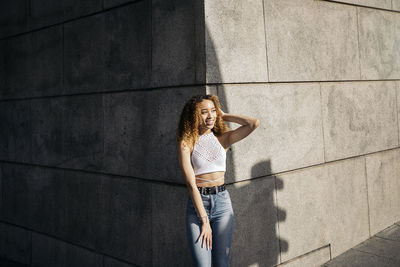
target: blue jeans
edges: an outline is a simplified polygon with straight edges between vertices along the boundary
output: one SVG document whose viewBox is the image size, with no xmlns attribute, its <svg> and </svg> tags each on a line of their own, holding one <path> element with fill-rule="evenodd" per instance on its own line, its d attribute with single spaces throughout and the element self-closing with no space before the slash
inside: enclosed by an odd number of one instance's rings
<svg viewBox="0 0 400 267">
<path fill-rule="evenodd" d="M 202 247 L 202 239 L 196 240 L 200 237 L 202 224 L 198 216 L 190 196 L 188 198 L 186 216 L 186 223 L 187 235 L 191 252 L 195 266 L 210 267 L 212 262 L 213 267 L 225 267 L 230 265 L 230 260 L 231 246 L 234 227 L 234 215 L 230 196 L 228 190 L 224 190 L 224 191 L 209 195 L 201 194 L 203 204 L 209 219 L 212 232 L 212 249 L 207 250 L 206 241 Z"/>
</svg>

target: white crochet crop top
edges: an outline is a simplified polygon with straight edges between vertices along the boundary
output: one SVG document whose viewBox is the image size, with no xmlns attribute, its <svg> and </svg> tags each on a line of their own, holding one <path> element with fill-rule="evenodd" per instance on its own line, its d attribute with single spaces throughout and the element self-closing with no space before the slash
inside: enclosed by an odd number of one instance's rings
<svg viewBox="0 0 400 267">
<path fill-rule="evenodd" d="M 198 141 L 195 143 L 191 157 L 191 162 L 196 176 L 201 174 L 222 171 L 226 171 L 226 151 L 212 131 L 211 133 L 207 134 L 200 135 Z M 207 180 L 206 178 L 202 180 Z"/>
</svg>

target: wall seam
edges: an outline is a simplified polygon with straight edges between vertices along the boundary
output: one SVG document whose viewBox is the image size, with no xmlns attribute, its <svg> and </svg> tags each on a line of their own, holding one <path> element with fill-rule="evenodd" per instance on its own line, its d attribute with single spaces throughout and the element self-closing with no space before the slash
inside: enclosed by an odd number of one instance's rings
<svg viewBox="0 0 400 267">
<path fill-rule="evenodd" d="M 264 0 L 261 0 L 262 2 L 263 11 L 262 9 L 263 15 L 263 26 L 264 32 L 265 48 L 266 58 L 267 76 L 267 81 L 270 81 L 269 67 L 268 62 L 268 54 L 267 41 L 266 26 L 265 11 L 265 7 Z"/>
<path fill-rule="evenodd" d="M 33 234 L 32 231 L 29 231 L 30 235 L 30 253 L 29 266 L 32 266 L 33 262 L 32 264 L 33 258 L 32 260 L 33 251 L 32 253 L 33 249 L 33 236 L 32 238 Z"/>
<path fill-rule="evenodd" d="M 149 42 L 150 48 L 150 62 L 149 71 L 150 75 L 149 79 L 149 84 L 153 84 L 153 16 L 152 1 L 149 1 L 150 10 L 149 15 L 150 13 L 150 38 Z"/>
<path fill-rule="evenodd" d="M 361 80 L 362 75 L 361 70 L 361 60 L 360 43 L 359 39 L 360 33 L 359 27 L 360 29 L 359 22 L 360 24 L 359 19 L 359 9 L 360 8 L 356 7 L 357 24 L 357 42 L 358 54 L 359 70 L 359 79 Z"/>
<path fill-rule="evenodd" d="M 367 166 L 367 160 L 365 156 L 364 157 L 364 170 L 365 174 L 366 190 L 367 203 L 368 219 L 368 232 L 370 238 L 371 236 L 371 230 L 370 213 L 369 199 L 368 186 L 368 185 Z"/>
<path fill-rule="evenodd" d="M 111 94 L 123 93 L 130 92 L 128 93 L 141 92 L 148 92 L 160 90 L 166 90 L 180 88 L 190 90 L 191 89 L 187 87 L 196 87 L 203 86 L 206 84 L 200 83 L 196 83 L 192 84 L 188 84 L 176 85 L 161 87 L 135 88 L 130 88 L 118 90 L 108 91 L 87 92 L 81 93 L 76 93 L 57 95 L 50 95 L 25 97 L 9 98 L 0 99 L 0 103 L 3 102 L 24 100 L 43 99 L 48 98 L 67 97 L 81 95 Z M 264 85 L 273 84 L 299 84 L 326 83 L 341 83 L 364 82 L 372 82 L 381 81 L 383 80 L 335 80 L 317 81 L 313 81 L 286 81 L 264 82 L 251 82 L 229 83 L 223 83 L 223 85 L 247 85 L 260 84 Z M 400 79 L 385 79 L 384 81 L 389 82 L 391 81 L 396 82 L 400 82 Z M 221 83 L 208 83 L 207 85 L 213 86 L 214 85 L 221 85 Z"/>
<path fill-rule="evenodd" d="M 65 76 L 65 42 L 65 28 L 63 23 L 62 26 L 62 59 L 61 76 L 61 90 L 63 93 L 64 95 L 65 91 L 65 80 L 64 82 Z"/>
<path fill-rule="evenodd" d="M 345 5 L 359 7 L 373 9 L 379 10 L 392 12 L 399 13 L 400 11 L 395 10 L 391 9 L 377 7 L 371 6 L 362 5 L 353 3 L 349 3 L 345 2 L 330 0 L 321 0 L 319 1 L 324 1 L 329 3 L 330 2 L 332 3 Z M 393 7 L 393 3 L 392 1 L 392 5 Z"/>
<path fill-rule="evenodd" d="M 322 90 L 322 86 L 320 82 L 319 84 L 320 101 L 320 105 L 321 123 L 321 127 L 323 142 L 323 161 L 325 164 L 326 160 L 326 149 L 324 131 L 324 115 L 323 111 Z"/>
<path fill-rule="evenodd" d="M 275 209 L 276 207 L 276 217 L 277 223 L 276 221 L 277 228 L 277 232 L 278 244 L 279 248 L 278 263 L 280 263 L 282 262 L 282 258 L 281 256 L 282 252 L 281 245 L 281 237 L 279 225 L 279 209 L 277 193 L 277 177 L 278 176 L 274 175 L 274 185 L 275 191 L 274 195 L 276 204 Z"/>
<path fill-rule="evenodd" d="M 71 169 L 52 166 L 41 165 L 37 164 L 32 164 L 24 162 L 9 161 L 1 160 L 0 159 L 0 163 L 4 163 L 8 164 L 28 166 L 36 167 L 40 167 L 49 169 L 79 172 L 96 175 L 103 175 L 110 176 L 110 178 L 132 179 L 143 182 L 154 183 L 172 186 L 185 187 L 186 185 L 180 183 L 169 181 L 149 179 L 112 173 L 100 172 L 96 172 L 88 170 L 80 169 Z M 358 155 L 334 160 L 301 167 L 293 169 L 285 170 L 273 173 L 270 173 L 245 180 L 236 181 L 232 183 L 225 183 L 228 184 L 233 184 L 257 179 L 266 178 L 271 178 L 278 175 L 304 170 L 309 168 L 320 167 L 327 164 L 354 159 L 376 154 L 383 153 L 395 150 L 399 150 L 399 146 L 387 149 Z"/>
<path fill-rule="evenodd" d="M 28 30 L 28 26 L 27 25 L 27 30 L 16 34 L 7 35 L 0 37 L 0 41 L 11 38 L 13 38 L 39 31 L 47 29 L 55 26 L 59 26 L 63 24 L 75 21 L 86 18 L 104 13 L 109 11 L 112 10 L 124 7 L 129 5 L 133 5 L 139 2 L 143 1 L 144 0 L 141 0 L 137 1 L 128 2 L 115 6 L 111 7 L 101 10 L 86 14 L 86 15 L 76 17 L 65 20 L 55 23 L 33 29 Z"/>
<path fill-rule="evenodd" d="M 98 255 L 101 255 L 117 260 L 130 265 L 137 266 L 135 263 L 124 260 L 125 259 L 118 258 L 112 255 L 107 254 L 85 246 L 71 242 L 61 238 L 54 235 L 49 235 L 49 234 L 45 232 L 41 232 L 31 228 L 2 220 L 0 220 L 0 223 L 10 226 L 18 228 L 23 229 L 30 232 L 31 234 L 31 241 L 32 239 L 32 233 L 44 236 L 48 238 L 50 238 L 54 239 L 59 242 L 63 242 L 71 246 L 72 246 L 89 251 Z"/>
<path fill-rule="evenodd" d="M 395 83 L 395 100 L 396 112 L 397 122 L 398 130 L 397 128 L 398 132 L 397 130 L 398 136 L 398 145 L 397 145 L 399 148 L 400 144 L 400 128 L 399 115 L 398 117 L 399 112 L 398 101 L 399 101 L 398 96 L 399 98 L 398 94 L 397 90 L 398 91 L 400 87 L 399 87 L 398 83 Z"/>
</svg>

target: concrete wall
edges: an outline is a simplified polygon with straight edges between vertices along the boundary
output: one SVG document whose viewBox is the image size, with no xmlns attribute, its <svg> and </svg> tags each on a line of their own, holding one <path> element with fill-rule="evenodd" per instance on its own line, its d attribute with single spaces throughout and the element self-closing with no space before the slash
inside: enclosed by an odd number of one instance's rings
<svg viewBox="0 0 400 267">
<path fill-rule="evenodd" d="M 183 104 L 191 95 L 208 92 L 220 95 L 225 111 L 259 117 L 262 124 L 251 136 L 233 146 L 229 152 L 226 179 L 231 195 L 236 219 L 232 253 L 232 266 L 311 266 L 325 262 L 400 219 L 400 156 L 399 133 L 400 95 L 400 1 L 245 0 L 141 1 L 108 0 L 72 1 L 19 0 L 1 2 L 0 10 L 0 256 L 35 266 L 190 266 L 191 262 L 184 225 L 184 211 L 188 195 L 178 165 L 174 143 L 176 127 Z"/>
</svg>

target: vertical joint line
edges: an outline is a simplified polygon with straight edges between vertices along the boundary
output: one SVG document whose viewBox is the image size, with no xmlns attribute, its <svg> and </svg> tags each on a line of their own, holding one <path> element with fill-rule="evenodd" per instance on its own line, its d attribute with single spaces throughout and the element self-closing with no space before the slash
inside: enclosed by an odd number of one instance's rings
<svg viewBox="0 0 400 267">
<path fill-rule="evenodd" d="M 371 230 L 370 215 L 369 198 L 368 190 L 368 186 L 367 171 L 366 164 L 367 166 L 366 160 L 366 156 L 364 156 L 364 169 L 365 173 L 366 189 L 367 203 L 368 219 L 368 223 L 369 237 L 371 237 Z"/>
<path fill-rule="evenodd" d="M 64 80 L 65 76 L 64 71 L 65 73 L 65 39 L 64 22 L 61 27 L 62 31 L 62 58 L 61 75 L 61 91 L 63 95 L 65 92 L 65 84 Z"/>
<path fill-rule="evenodd" d="M 360 37 L 359 22 L 359 7 L 356 6 L 355 8 L 356 8 L 357 21 L 356 25 L 357 23 L 357 33 L 358 51 L 359 67 L 359 77 L 360 81 L 362 79 L 361 68 L 361 59 L 360 46 L 359 35 Z"/>
<path fill-rule="evenodd" d="M 275 199 L 276 207 L 276 220 L 277 232 L 278 242 L 279 248 L 278 263 L 281 263 L 282 262 L 281 257 L 282 252 L 281 243 L 281 239 L 279 225 L 279 208 L 277 194 L 277 177 L 278 176 L 274 175 L 274 188 L 275 193 L 273 194 Z"/>
<path fill-rule="evenodd" d="M 324 133 L 324 118 L 322 98 L 322 87 L 320 82 L 319 84 L 320 102 L 320 106 L 321 112 L 320 110 L 321 120 L 321 127 L 323 142 L 323 161 L 325 164 L 326 160 L 326 147 Z"/>
<path fill-rule="evenodd" d="M 33 252 L 32 254 L 33 248 L 33 239 L 32 237 L 33 233 L 32 231 L 28 231 L 30 232 L 30 257 L 29 261 L 30 265 L 28 266 L 32 266 L 32 256 Z"/>
<path fill-rule="evenodd" d="M 154 1 L 149 1 L 149 5 L 148 3 L 150 9 L 149 14 L 150 12 L 150 38 L 149 42 L 150 47 L 149 50 L 150 54 L 149 71 L 150 75 L 149 80 L 150 87 L 152 87 L 153 84 L 154 86 L 153 79 L 153 73 L 152 69 L 153 63 L 153 15 L 152 2 Z"/>
<path fill-rule="evenodd" d="M 399 85 L 400 83 L 396 83 L 395 81 L 395 100 L 396 112 L 398 133 L 398 142 L 397 147 L 399 147 L 400 145 L 400 125 L 399 125 L 400 123 L 398 115 L 399 111 L 398 102 L 400 99 L 397 98 L 399 97 L 397 91 L 400 90 L 400 86 Z"/>
<path fill-rule="evenodd" d="M 260 0 L 262 1 L 263 23 L 264 34 L 265 44 L 266 61 L 267 73 L 267 82 L 270 82 L 269 68 L 268 63 L 268 56 L 267 41 L 266 30 L 266 26 L 265 11 L 264 0 Z"/>
</svg>

